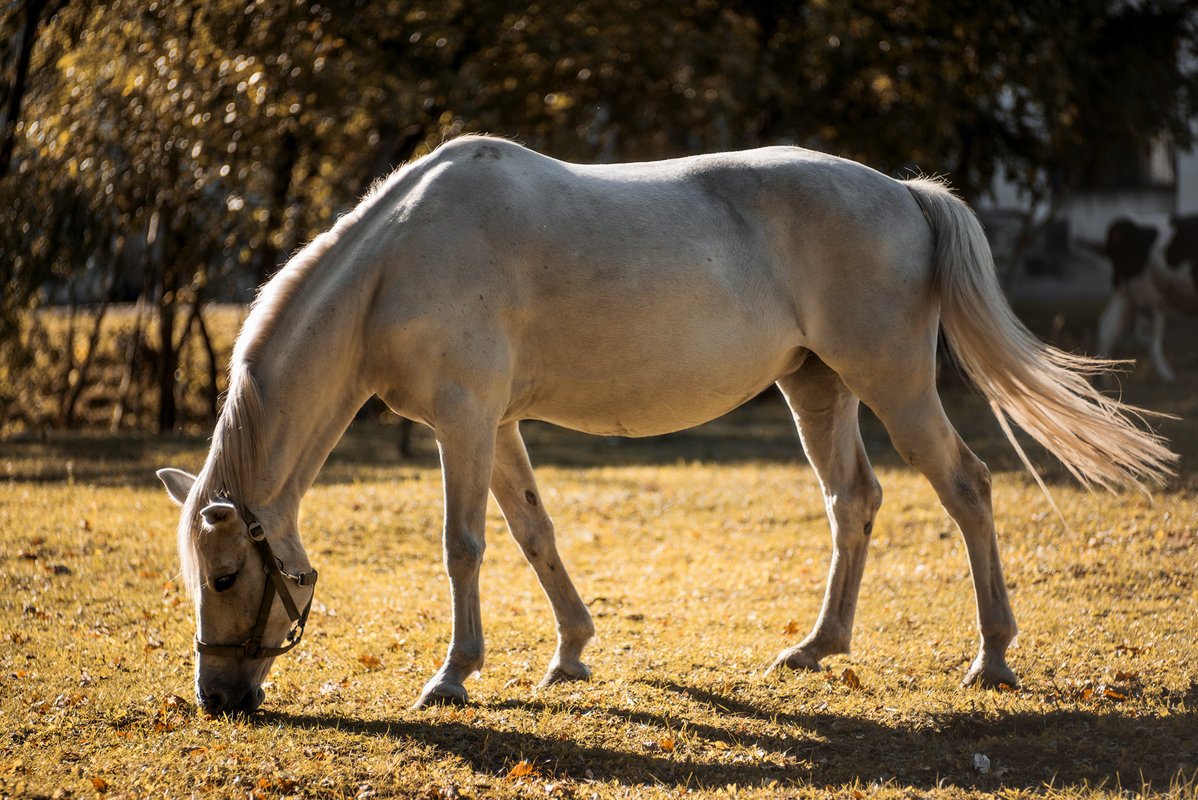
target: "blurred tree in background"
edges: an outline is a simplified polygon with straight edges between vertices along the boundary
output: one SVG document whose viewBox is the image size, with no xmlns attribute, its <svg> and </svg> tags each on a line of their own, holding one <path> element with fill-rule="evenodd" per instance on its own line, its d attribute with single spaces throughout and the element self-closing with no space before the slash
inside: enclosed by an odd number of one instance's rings
<svg viewBox="0 0 1198 800">
<path fill-rule="evenodd" d="M 585 161 L 633 160 L 788 142 L 855 158 L 894 175 L 914 170 L 946 174 L 967 198 L 976 198 L 1001 174 L 1041 200 L 1067 191 L 1115 155 L 1164 137 L 1188 145 L 1198 100 L 1198 18 L 1187 0 L 1049 0 L 1036 4 L 1005 0 L 982 4 L 917 0 L 557 0 L 524 4 L 494 0 L 108 0 L 2 0 L 0 24 L 0 359 L 12 376 L 40 343 L 26 310 L 50 302 L 92 304 L 95 332 L 109 303 L 138 301 L 138 325 L 128 341 L 124 395 L 152 386 L 159 430 L 175 428 L 179 350 L 194 336 L 215 360 L 203 313 L 207 300 L 246 296 L 301 244 L 353 205 L 373 180 L 463 131 L 483 131 L 511 137 L 557 157 Z M 90 350 L 61 357 L 63 403 L 58 422 L 69 426 Z M 217 364 L 209 363 L 209 407 L 215 410 Z"/>
</svg>

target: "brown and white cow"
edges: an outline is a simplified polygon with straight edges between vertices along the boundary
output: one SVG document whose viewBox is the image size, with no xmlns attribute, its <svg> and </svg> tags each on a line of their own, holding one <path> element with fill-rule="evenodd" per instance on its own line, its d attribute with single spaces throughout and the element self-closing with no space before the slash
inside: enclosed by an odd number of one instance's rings
<svg viewBox="0 0 1198 800">
<path fill-rule="evenodd" d="M 1147 344 L 1153 369 L 1162 380 L 1172 381 L 1176 378 L 1163 355 L 1165 314 L 1169 311 L 1198 315 L 1198 214 L 1171 219 L 1172 235 L 1166 240 L 1162 228 L 1122 218 L 1111 223 L 1107 232 L 1106 252 L 1113 266 L 1113 295 L 1099 319 L 1097 349 L 1099 356 L 1109 357 L 1119 337 L 1133 320 L 1137 320 L 1137 334 Z"/>
</svg>

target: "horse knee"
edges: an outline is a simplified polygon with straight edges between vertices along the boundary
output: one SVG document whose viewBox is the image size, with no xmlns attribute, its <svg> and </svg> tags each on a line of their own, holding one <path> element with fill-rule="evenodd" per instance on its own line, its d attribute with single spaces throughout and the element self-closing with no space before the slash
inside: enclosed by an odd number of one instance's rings
<svg viewBox="0 0 1198 800">
<path fill-rule="evenodd" d="M 446 534 L 444 542 L 444 560 L 447 573 L 452 580 L 460 580 L 469 579 L 477 575 L 482 563 L 486 547 L 485 541 L 468 530 L 464 530 L 456 535 Z"/>
</svg>

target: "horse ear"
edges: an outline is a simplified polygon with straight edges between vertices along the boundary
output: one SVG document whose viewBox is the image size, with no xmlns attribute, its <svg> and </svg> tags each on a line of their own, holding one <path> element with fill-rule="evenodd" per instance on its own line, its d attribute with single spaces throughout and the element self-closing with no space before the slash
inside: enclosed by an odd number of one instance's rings
<svg viewBox="0 0 1198 800">
<path fill-rule="evenodd" d="M 164 484 L 169 495 L 178 505 L 183 505 L 197 477 L 182 470 L 171 468 L 163 468 L 158 470 L 156 474 Z"/>
<path fill-rule="evenodd" d="M 234 506 L 226 502 L 215 502 L 208 505 L 201 510 L 201 514 L 204 519 L 206 525 L 213 528 L 226 524 L 236 519 L 238 514 Z"/>
</svg>

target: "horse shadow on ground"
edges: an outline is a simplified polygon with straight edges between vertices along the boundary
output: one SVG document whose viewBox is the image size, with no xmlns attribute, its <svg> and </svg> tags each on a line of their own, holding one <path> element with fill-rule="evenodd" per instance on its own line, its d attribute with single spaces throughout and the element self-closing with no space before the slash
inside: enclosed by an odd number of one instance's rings
<svg viewBox="0 0 1198 800">
<path fill-rule="evenodd" d="M 613 782 L 627 787 L 650 786 L 690 790 L 800 786 L 845 787 L 886 784 L 922 790 L 951 787 L 981 790 L 1102 787 L 1161 790 L 1198 781 L 1198 685 L 1192 686 L 1171 714 L 1139 718 L 1096 707 L 1095 711 L 1068 709 L 1013 713 L 953 712 L 922 718 L 918 724 L 897 720 L 891 724 L 828 713 L 779 713 L 722 694 L 674 682 L 645 681 L 660 691 L 678 693 L 718 714 L 705 723 L 644 708 L 589 707 L 579 712 L 645 728 L 645 742 L 637 751 L 582 743 L 567 735 L 545 735 L 497 728 L 481 720 L 425 721 L 407 719 L 356 722 L 342 717 L 268 712 L 260 718 L 264 724 L 307 730 L 331 729 L 422 744 L 445 756 L 455 756 L 486 780 L 504 780 L 517 762 L 529 762 L 538 777 L 555 780 Z M 538 713 L 563 712 L 561 705 L 534 699 L 509 701 L 504 706 Z M 678 731 L 678 746 L 651 739 Z"/>
</svg>

